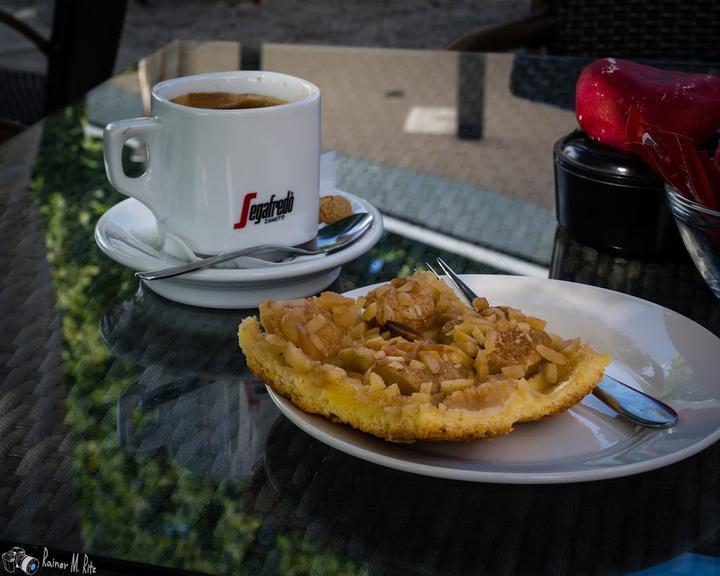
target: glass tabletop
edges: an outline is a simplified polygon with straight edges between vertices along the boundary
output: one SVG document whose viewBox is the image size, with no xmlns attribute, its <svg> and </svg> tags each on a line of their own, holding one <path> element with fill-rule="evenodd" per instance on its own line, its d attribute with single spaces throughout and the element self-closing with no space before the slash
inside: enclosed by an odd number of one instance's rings
<svg viewBox="0 0 720 576">
<path fill-rule="evenodd" d="M 720 571 L 720 451 L 716 445 L 685 461 L 653 472 L 609 481 L 551 486 L 474 484 L 413 475 L 364 462 L 323 445 L 282 417 L 246 364 L 235 339 L 239 321 L 256 311 L 196 309 L 162 299 L 137 282 L 132 272 L 105 256 L 92 239 L 97 220 L 123 197 L 108 185 L 103 166 L 102 128 L 109 121 L 148 114 L 150 87 L 160 80 L 195 73 L 243 68 L 273 70 L 309 79 L 323 90 L 322 148 L 333 152 L 337 188 L 369 200 L 385 215 L 385 232 L 377 246 L 345 267 L 332 289 L 344 291 L 409 273 L 439 255 L 460 272 L 550 276 L 602 286 L 638 295 L 675 309 L 720 334 L 720 308 L 689 261 L 631 260 L 583 246 L 555 225 L 552 145 L 576 126 L 573 110 L 574 81 L 587 60 L 537 56 L 275 45 L 252 49 L 229 42 L 176 42 L 151 55 L 0 147 L 0 319 L 0 545 L 21 546 L 36 557 L 72 562 L 71 553 L 87 554 L 100 574 L 178 570 L 208 574 L 514 574 L 697 573 L 701 569 Z M 140 148 L 127 150 L 127 168 L 141 170 L 144 152 Z"/>
</svg>

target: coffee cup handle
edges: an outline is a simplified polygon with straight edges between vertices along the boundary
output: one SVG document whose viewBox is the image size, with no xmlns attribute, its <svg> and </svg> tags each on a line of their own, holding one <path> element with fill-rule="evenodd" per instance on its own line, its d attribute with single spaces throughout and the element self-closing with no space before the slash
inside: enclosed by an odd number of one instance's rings
<svg viewBox="0 0 720 576">
<path fill-rule="evenodd" d="M 135 198 L 147 206 L 156 216 L 160 198 L 160 190 L 158 179 L 158 153 L 161 124 L 156 118 L 135 118 L 127 120 L 121 120 L 108 124 L 105 128 L 103 136 L 105 168 L 108 179 L 113 187 L 123 194 Z M 128 177 L 125 173 L 122 166 L 122 148 L 130 138 L 136 138 L 144 141 L 148 151 L 149 157 L 147 168 L 144 174 L 135 178 Z"/>
</svg>

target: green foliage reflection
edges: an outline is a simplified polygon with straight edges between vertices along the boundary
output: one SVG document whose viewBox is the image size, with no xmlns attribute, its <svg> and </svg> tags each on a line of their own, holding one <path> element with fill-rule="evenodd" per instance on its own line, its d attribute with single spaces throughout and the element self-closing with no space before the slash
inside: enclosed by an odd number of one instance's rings
<svg viewBox="0 0 720 576">
<path fill-rule="evenodd" d="M 131 272 L 104 256 L 93 241 L 94 226 L 101 214 L 124 197 L 112 190 L 104 175 L 101 141 L 84 135 L 86 114 L 83 106 L 74 106 L 48 119 L 29 192 L 45 216 L 47 253 L 53 268 L 53 278 L 63 331 L 63 359 L 68 391 L 66 406 L 74 459 L 74 474 L 77 508 L 86 548 L 90 553 L 211 573 L 260 573 L 267 570 L 268 558 L 280 556 L 280 572 L 290 574 L 334 573 L 357 574 L 364 572 L 351 561 L 299 543 L 289 535 L 279 535 L 274 542 L 262 549 L 256 546 L 262 518 L 243 509 L 249 494 L 246 482 L 220 482 L 195 476 L 162 452 L 138 455 L 127 454 L 120 445 L 116 431 L 117 403 L 120 396 L 140 375 L 140 368 L 113 357 L 102 341 L 99 326 L 103 312 L 137 287 Z"/>
</svg>

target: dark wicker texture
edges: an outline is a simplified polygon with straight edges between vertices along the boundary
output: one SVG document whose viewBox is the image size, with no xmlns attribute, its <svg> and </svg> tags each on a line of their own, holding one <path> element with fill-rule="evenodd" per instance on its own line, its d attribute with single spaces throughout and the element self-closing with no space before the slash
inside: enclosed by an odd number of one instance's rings
<svg viewBox="0 0 720 576">
<path fill-rule="evenodd" d="M 551 8 L 556 31 L 548 46 L 549 53 L 579 56 L 613 56 L 617 57 L 706 61 L 720 61 L 720 45 L 717 40 L 720 32 L 720 4 L 715 0 L 695 0 L 690 2 L 676 0 L 555 0 Z"/>
<path fill-rule="evenodd" d="M 578 77 L 584 68 L 594 60 L 594 58 L 576 58 L 570 59 L 559 56 L 542 56 L 523 54 L 516 54 L 514 58 L 510 81 L 511 92 L 516 96 L 529 100 L 543 103 L 574 111 L 575 105 L 575 88 Z M 652 66 L 691 73 L 705 73 L 720 74 L 720 64 L 669 61 L 660 61 L 642 60 L 642 62 Z"/>
<path fill-rule="evenodd" d="M 13 120 L 25 125 L 29 125 L 41 119 L 43 111 L 44 102 L 45 76 L 29 72 L 5 69 L 0 69 L 0 118 Z"/>
<path fill-rule="evenodd" d="M 652 262 L 622 258 L 583 245 L 573 240 L 562 227 L 558 226 L 550 272 L 551 278 L 583 283 L 619 291 L 646 299 L 676 311 L 696 321 L 720 336 L 720 302 L 709 289 L 688 257 L 684 262 Z"/>
<path fill-rule="evenodd" d="M 0 151 L 8 161 L 15 155 L 17 170 L 0 174 L 0 239 L 5 247 L 0 253 L 0 317 L 3 321 L 0 339 L 0 524 L 3 538 L 21 541 L 36 540 L 71 549 L 79 547 L 80 538 L 72 476 L 72 461 L 64 403 L 67 392 L 63 380 L 60 319 L 56 311 L 50 270 L 44 247 L 44 226 L 40 213 L 24 192 L 27 160 L 23 155 L 23 139 L 30 149 L 38 130 L 31 129 L 15 140 L 17 146 Z"/>
<path fill-rule="evenodd" d="M 270 542 L 276 532 L 295 531 L 299 540 L 319 544 L 325 549 L 343 551 L 366 563 L 370 574 L 454 575 L 459 574 L 523 574 L 584 575 L 625 573 L 658 564 L 691 549 L 713 535 L 718 528 L 717 514 L 720 504 L 716 484 L 720 479 L 720 445 L 684 462 L 648 474 L 600 482 L 556 486 L 480 485 L 411 475 L 370 464 L 330 448 L 300 432 L 290 423 L 281 419 L 268 436 L 264 470 L 257 475 L 252 509 L 266 516 L 262 533 Z M 260 538 L 258 546 L 268 545 Z M 594 537 L 601 530 L 602 538 Z"/>
</svg>

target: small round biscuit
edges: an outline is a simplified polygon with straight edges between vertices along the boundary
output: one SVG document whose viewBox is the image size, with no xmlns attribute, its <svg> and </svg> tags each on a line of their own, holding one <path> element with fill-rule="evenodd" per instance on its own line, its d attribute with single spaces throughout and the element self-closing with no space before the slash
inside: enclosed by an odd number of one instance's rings
<svg viewBox="0 0 720 576">
<path fill-rule="evenodd" d="M 345 198 L 338 195 L 320 196 L 319 221 L 322 223 L 331 224 L 353 213 L 351 203 Z"/>
</svg>

